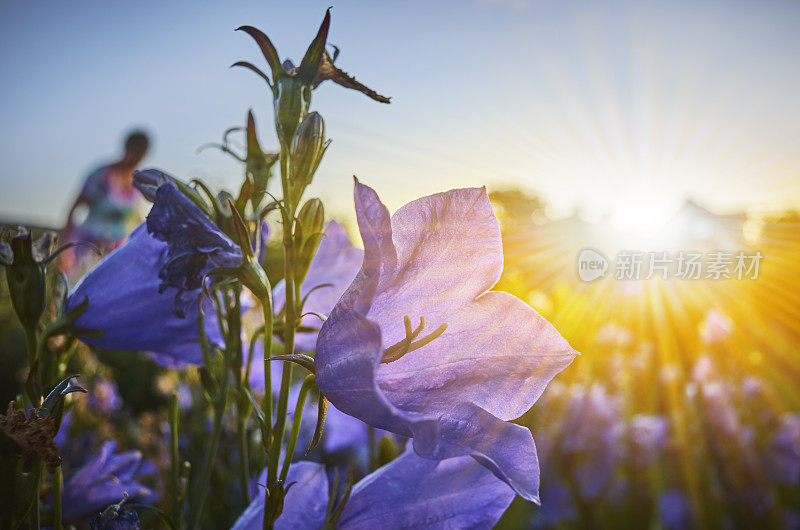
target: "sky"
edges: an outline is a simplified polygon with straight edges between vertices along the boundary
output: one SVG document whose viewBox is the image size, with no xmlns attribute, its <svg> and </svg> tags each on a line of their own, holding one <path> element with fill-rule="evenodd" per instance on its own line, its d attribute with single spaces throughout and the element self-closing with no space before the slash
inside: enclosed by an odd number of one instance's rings
<svg viewBox="0 0 800 530">
<path fill-rule="evenodd" d="M 544 196 L 554 215 L 621 213 L 638 219 L 665 217 L 689 197 L 719 212 L 800 207 L 800 38 L 800 2 L 624 2 L 463 0 L 458 2 L 254 1 L 206 2 L 133 2 L 109 1 L 31 2 L 0 0 L 0 220 L 60 225 L 88 170 L 116 156 L 126 130 L 141 126 L 152 134 L 154 146 L 144 164 L 186 179 L 201 178 L 216 188 L 236 189 L 241 178 L 241 166 L 216 151 L 196 152 L 201 144 L 218 140 L 227 127 L 243 124 L 248 108 L 254 109 L 264 148 L 276 146 L 270 96 L 264 83 L 249 71 L 228 68 L 239 59 L 265 64 L 253 40 L 234 28 L 248 23 L 269 34 L 281 57 L 301 58 L 329 5 L 333 6 L 329 41 L 341 49 L 338 66 L 393 100 L 388 106 L 327 82 L 315 91 L 312 107 L 323 115 L 332 142 L 309 193 L 324 198 L 330 213 L 346 220 L 352 218 L 352 175 L 377 189 L 391 210 L 419 196 L 460 186 L 527 187 Z"/>
</svg>

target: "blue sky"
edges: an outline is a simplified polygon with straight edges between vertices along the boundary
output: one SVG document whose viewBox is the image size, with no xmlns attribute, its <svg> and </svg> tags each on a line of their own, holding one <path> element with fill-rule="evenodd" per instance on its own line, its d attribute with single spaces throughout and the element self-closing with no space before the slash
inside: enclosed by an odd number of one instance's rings
<svg viewBox="0 0 800 530">
<path fill-rule="evenodd" d="M 330 3 L 333 19 L 329 41 L 342 48 L 338 65 L 394 101 L 388 107 L 328 83 L 315 92 L 313 106 L 324 115 L 332 143 L 311 192 L 328 200 L 329 210 L 341 217 L 352 216 L 352 174 L 378 189 L 392 209 L 418 196 L 458 186 L 526 185 L 542 192 L 560 215 L 577 205 L 600 212 L 634 203 L 652 212 L 673 209 L 688 195 L 720 210 L 784 207 L 800 203 L 800 102 L 798 98 L 800 51 L 800 4 L 793 2 L 542 2 L 533 0 L 437 2 L 129 2 L 113 1 L 29 2 L 0 0 L 0 143 L 0 218 L 59 224 L 88 169 L 115 155 L 125 130 L 138 125 L 152 132 L 155 147 L 145 163 L 186 178 L 200 177 L 217 187 L 234 188 L 241 177 L 240 167 L 216 152 L 195 153 L 198 145 L 218 139 L 225 128 L 242 123 L 249 107 L 256 113 L 264 146 L 274 145 L 270 99 L 263 82 L 248 72 L 227 67 L 242 58 L 263 65 L 257 46 L 235 27 L 247 23 L 268 32 L 282 57 L 300 58 Z"/>
</svg>

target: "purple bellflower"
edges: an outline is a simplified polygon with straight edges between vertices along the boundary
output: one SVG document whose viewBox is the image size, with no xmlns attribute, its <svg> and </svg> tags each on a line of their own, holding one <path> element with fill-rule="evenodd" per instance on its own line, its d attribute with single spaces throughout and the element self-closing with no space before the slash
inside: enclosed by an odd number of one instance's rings
<svg viewBox="0 0 800 530">
<path fill-rule="evenodd" d="M 690 505 L 683 493 L 676 489 L 665 490 L 660 496 L 659 501 L 659 511 L 661 523 L 665 529 L 672 530 L 691 528 L 693 518 Z"/>
<path fill-rule="evenodd" d="M 772 436 L 767 455 L 767 468 L 770 477 L 775 483 L 795 487 L 800 485 L 800 416 L 792 413 L 785 413 L 781 419 L 780 425 Z"/>
<path fill-rule="evenodd" d="M 143 469 L 141 454 L 137 451 L 129 451 L 115 454 L 116 442 L 110 441 L 104 443 L 98 454 L 81 467 L 64 485 L 62 500 L 64 521 L 76 521 L 96 514 L 112 504 L 120 502 L 126 493 L 130 502 L 153 502 L 155 497 L 151 490 L 139 482 Z"/>
<path fill-rule="evenodd" d="M 242 259 L 241 250 L 190 200 L 168 181 L 160 186 L 154 196 L 154 202 L 146 222 L 137 227 L 126 242 L 107 256 L 74 287 L 67 299 L 66 312 L 88 299 L 87 309 L 73 322 L 76 329 L 102 330 L 102 337 L 77 335 L 91 345 L 110 349 L 151 351 L 165 364 L 179 363 L 202 364 L 198 326 L 201 285 L 204 274 L 212 268 L 238 265 Z M 205 301 L 206 332 L 211 343 L 222 344 L 222 339 L 212 306 Z"/>
<path fill-rule="evenodd" d="M 314 313 L 327 317 L 341 296 L 357 274 L 363 260 L 363 251 L 353 246 L 344 228 L 335 221 L 330 221 L 325 230 L 325 235 L 321 240 L 302 285 L 300 297 L 307 297 L 303 309 L 305 315 L 302 320 L 302 326 L 316 328 L 322 325 L 319 319 Z M 295 345 L 298 351 L 313 351 L 318 337 L 316 332 L 300 332 L 296 334 Z M 283 280 L 273 288 L 273 305 L 278 310 L 285 304 L 285 284 Z"/>
<path fill-rule="evenodd" d="M 382 528 L 492 528 L 514 498 L 514 493 L 492 474 L 469 457 L 460 457 L 439 461 L 419 458 L 410 446 L 401 456 L 362 479 L 354 486 L 335 527 L 344 530 Z M 293 484 L 285 497 L 283 511 L 275 525 L 275 529 L 320 529 L 325 527 L 329 491 L 327 475 L 321 464 L 304 461 L 290 465 L 286 484 Z M 260 493 L 235 523 L 231 530 L 254 530 L 262 528 L 264 495 Z"/>
<path fill-rule="evenodd" d="M 668 440 L 669 422 L 665 417 L 656 415 L 638 414 L 631 418 L 628 426 L 631 445 L 633 463 L 642 468 L 651 465 L 658 459 Z"/>
<path fill-rule="evenodd" d="M 373 189 L 355 180 L 356 213 L 365 251 L 362 268 L 324 323 L 318 337 L 315 362 L 318 387 L 338 409 L 373 426 L 412 438 L 417 455 L 437 460 L 470 455 L 526 499 L 538 502 L 539 468 L 533 438 L 529 429 L 509 422 L 525 413 L 540 396 L 549 381 L 572 361 L 576 353 L 547 321 L 518 298 L 503 292 L 490 291 L 502 274 L 503 256 L 499 226 L 484 188 L 457 189 L 418 199 L 402 207 L 391 217 Z"/>
<path fill-rule="evenodd" d="M 88 397 L 88 404 L 90 408 L 100 413 L 108 415 L 120 409 L 124 405 L 123 400 L 119 393 L 117 383 L 113 380 L 101 378 L 97 378 L 94 382 Z"/>
<path fill-rule="evenodd" d="M 581 497 L 586 500 L 594 500 L 604 494 L 608 494 L 612 484 L 616 467 L 620 463 L 622 455 L 621 443 L 626 427 L 621 414 L 621 401 L 619 397 L 608 393 L 604 386 L 596 383 L 588 387 L 574 384 L 560 429 L 566 437 L 561 441 L 560 449 L 567 458 L 578 463 L 572 471 Z"/>
</svg>

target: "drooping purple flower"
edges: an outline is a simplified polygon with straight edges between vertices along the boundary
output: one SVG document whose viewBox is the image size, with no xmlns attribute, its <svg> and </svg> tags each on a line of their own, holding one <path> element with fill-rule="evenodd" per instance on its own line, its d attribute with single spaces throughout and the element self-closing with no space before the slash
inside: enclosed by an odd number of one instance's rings
<svg viewBox="0 0 800 530">
<path fill-rule="evenodd" d="M 355 485 L 336 526 L 342 530 L 384 528 L 492 528 L 513 499 L 514 493 L 501 481 L 470 457 L 459 457 L 438 461 L 420 458 L 409 446 L 401 456 L 364 478 Z M 322 529 L 325 524 L 325 512 L 329 494 L 327 476 L 321 463 L 297 462 L 290 466 L 286 484 L 295 483 L 289 490 L 285 499 L 283 512 L 276 522 L 275 529 Z M 262 491 L 234 524 L 233 530 L 254 530 L 262 528 L 264 496 Z"/>
<path fill-rule="evenodd" d="M 418 199 L 398 210 L 392 218 L 374 190 L 356 181 L 354 201 L 365 252 L 362 268 L 321 329 L 316 348 L 316 375 L 320 389 L 337 408 L 374 426 L 414 439 L 414 451 L 425 458 L 442 459 L 469 454 L 527 499 L 538 500 L 539 470 L 532 434 L 527 428 L 508 422 L 524 414 L 540 396 L 549 381 L 573 360 L 576 353 L 551 325 L 526 304 L 508 293 L 490 291 L 502 273 L 503 257 L 499 226 L 484 188 L 459 189 Z"/>
<path fill-rule="evenodd" d="M 151 490 L 139 482 L 142 474 L 142 457 L 138 451 L 131 451 L 116 453 L 116 442 L 109 441 L 104 443 L 99 453 L 85 464 L 65 483 L 62 496 L 63 515 L 64 521 L 76 521 L 97 514 L 108 506 L 120 502 L 126 493 L 131 502 L 151 502 L 155 500 Z"/>
<path fill-rule="evenodd" d="M 174 310 L 177 315 L 185 314 L 188 305 L 197 301 L 205 272 L 214 267 L 233 267 L 242 261 L 242 252 L 192 201 L 185 196 L 171 183 L 166 183 L 158 189 L 154 203 L 146 222 L 149 233 L 157 239 L 166 243 L 166 258 L 159 272 L 160 284 L 159 291 L 163 292 L 170 288 L 176 288 Z"/>
<path fill-rule="evenodd" d="M 323 324 L 316 315 L 308 313 L 316 313 L 327 317 L 341 296 L 357 274 L 363 260 L 363 251 L 353 246 L 345 229 L 335 221 L 330 221 L 325 229 L 325 233 L 312 260 L 306 277 L 301 288 L 301 297 L 307 297 L 302 311 L 307 315 L 302 318 L 302 326 L 318 328 Z M 317 332 L 301 332 L 296 335 L 295 344 L 297 351 L 310 351 L 314 349 L 317 338 Z M 285 281 L 280 281 L 273 290 L 273 304 L 276 310 L 280 310 L 285 302 Z"/>
<path fill-rule="evenodd" d="M 196 364 L 202 363 L 198 326 L 201 283 L 204 274 L 213 267 L 236 266 L 242 259 L 241 251 L 201 210 L 169 182 L 159 187 L 147 222 L 138 226 L 125 243 L 107 256 L 80 281 L 69 294 L 66 304 L 67 312 L 88 298 L 86 310 L 74 321 L 74 328 L 103 331 L 101 338 L 88 334 L 80 338 L 91 345 L 111 349 L 153 351 L 164 363 L 174 362 Z M 206 300 L 203 305 L 209 342 L 223 344 L 212 304 Z"/>
</svg>

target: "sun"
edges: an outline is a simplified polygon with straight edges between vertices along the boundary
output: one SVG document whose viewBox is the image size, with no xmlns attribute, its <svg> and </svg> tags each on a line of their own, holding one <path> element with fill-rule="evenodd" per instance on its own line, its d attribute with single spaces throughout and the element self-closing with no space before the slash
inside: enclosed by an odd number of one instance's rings
<svg viewBox="0 0 800 530">
<path fill-rule="evenodd" d="M 663 232 L 680 206 L 680 202 L 670 195 L 662 194 L 657 194 L 652 191 L 638 191 L 622 194 L 612 203 L 609 221 L 611 227 L 623 234 L 630 234 L 646 240 L 651 240 L 665 238 L 670 235 Z"/>
</svg>

